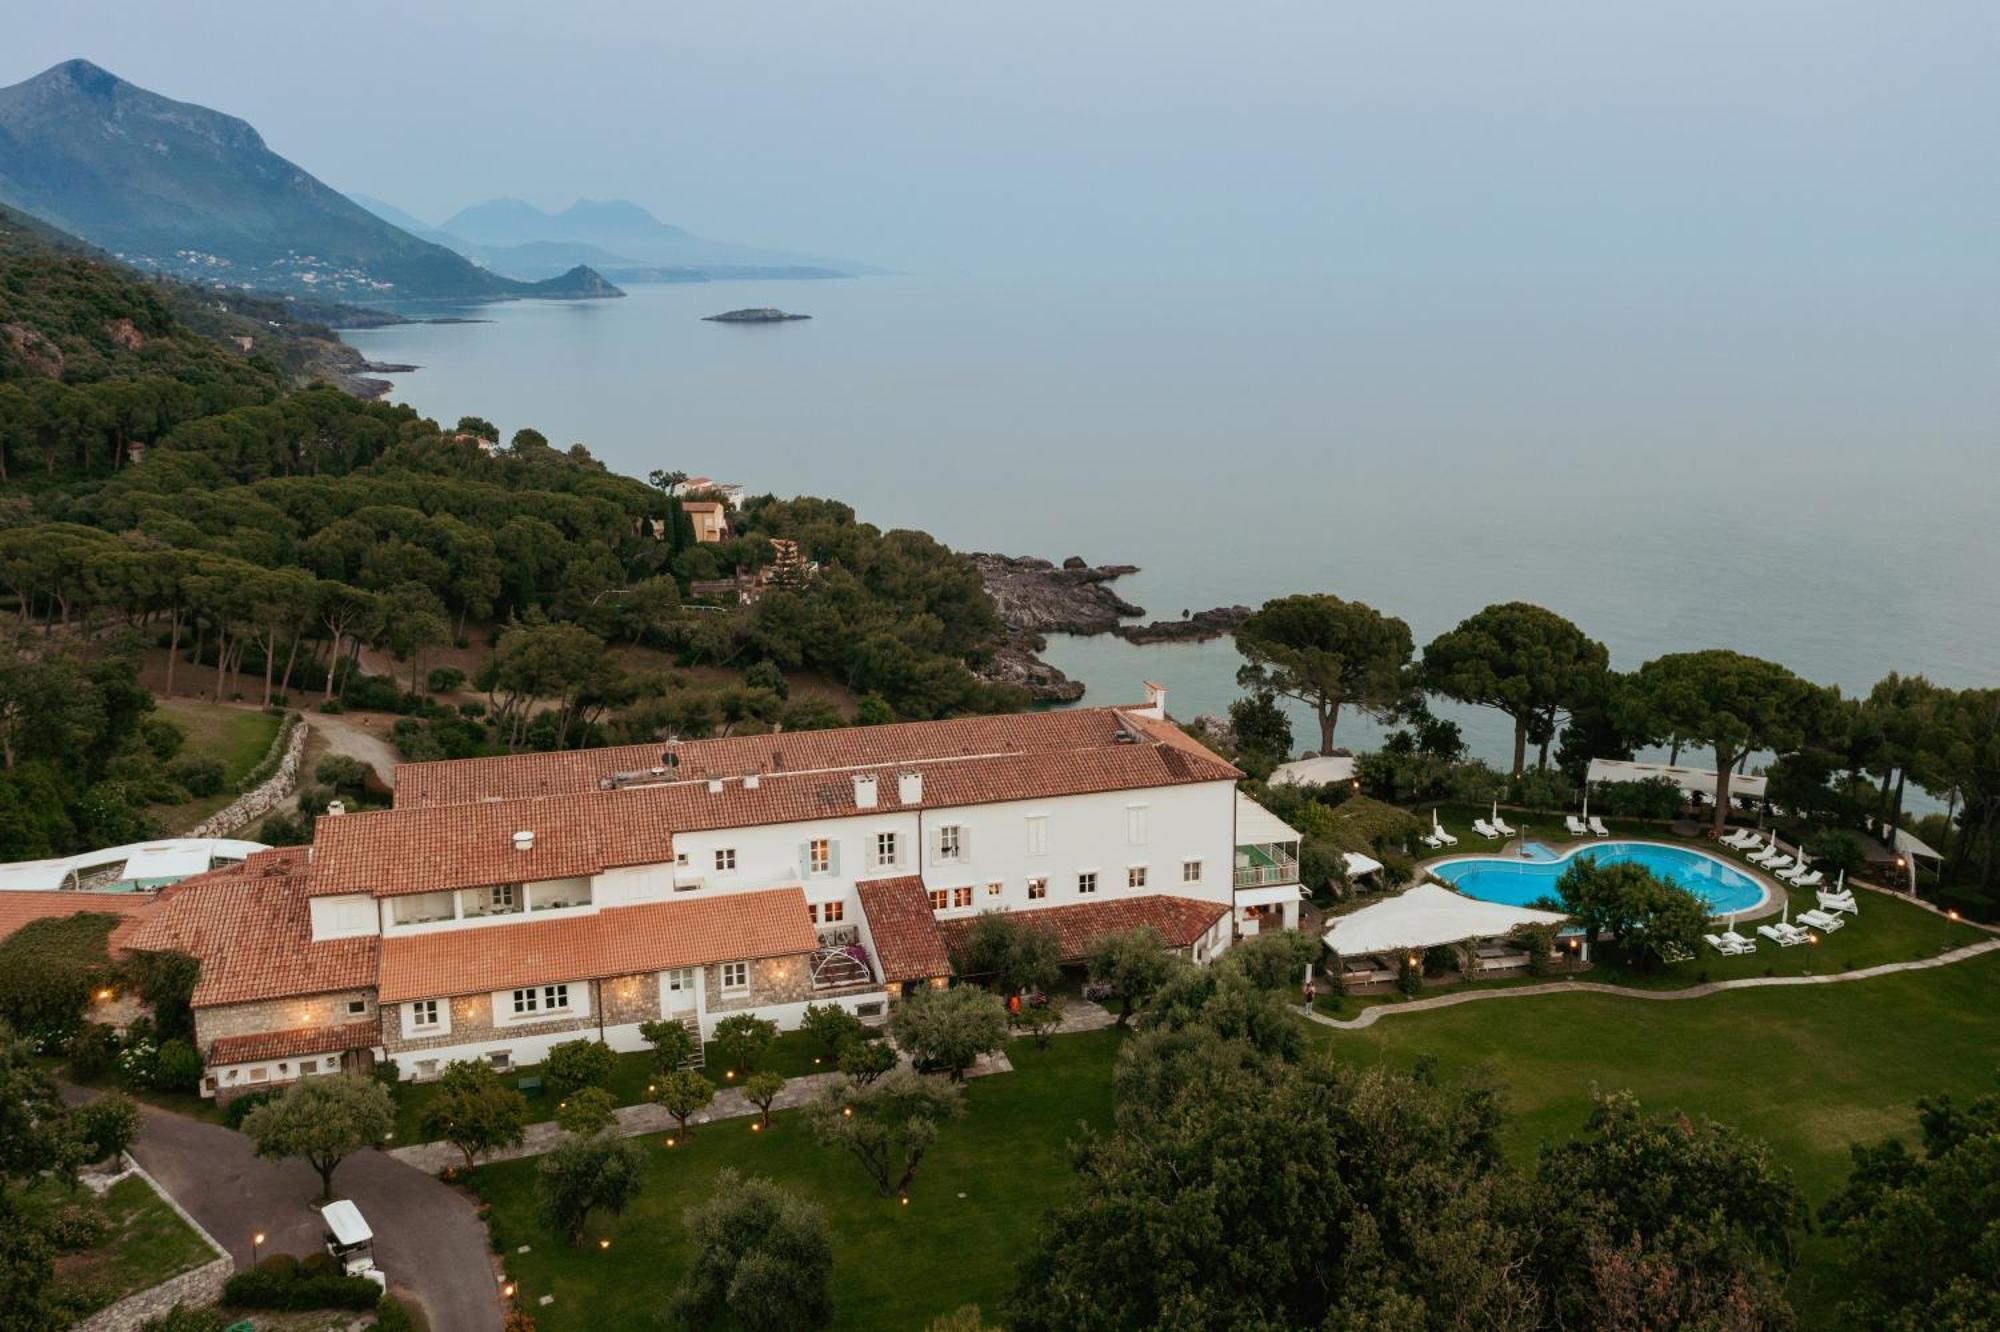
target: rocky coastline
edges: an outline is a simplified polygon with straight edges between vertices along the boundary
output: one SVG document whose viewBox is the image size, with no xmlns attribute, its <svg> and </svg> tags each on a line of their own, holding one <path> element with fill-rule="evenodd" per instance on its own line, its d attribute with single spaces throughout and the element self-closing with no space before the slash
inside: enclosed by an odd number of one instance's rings
<svg viewBox="0 0 2000 1332">
<path fill-rule="evenodd" d="M 969 555 L 995 605 L 1005 631 L 980 672 L 985 679 L 1026 688 L 1038 702 L 1074 702 L 1084 695 L 1084 686 L 1040 658 L 1049 634 L 1113 635 L 1139 645 L 1198 642 L 1230 634 L 1251 614 L 1251 608 L 1240 605 L 1183 613 L 1180 619 L 1131 624 L 1147 612 L 1114 591 L 1108 584 L 1139 569 L 1131 564 L 1092 565 L 1075 555 L 1058 564 L 1042 558 L 979 552 Z"/>
</svg>

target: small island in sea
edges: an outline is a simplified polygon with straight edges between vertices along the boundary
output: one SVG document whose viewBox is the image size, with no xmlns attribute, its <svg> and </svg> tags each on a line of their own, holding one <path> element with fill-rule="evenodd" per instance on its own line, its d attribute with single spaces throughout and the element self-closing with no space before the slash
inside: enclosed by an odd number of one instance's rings
<svg viewBox="0 0 2000 1332">
<path fill-rule="evenodd" d="M 716 315 L 703 317 L 705 321 L 716 322 L 759 323 L 807 320 L 813 317 L 806 314 L 787 313 L 774 307 L 738 309 Z"/>
</svg>

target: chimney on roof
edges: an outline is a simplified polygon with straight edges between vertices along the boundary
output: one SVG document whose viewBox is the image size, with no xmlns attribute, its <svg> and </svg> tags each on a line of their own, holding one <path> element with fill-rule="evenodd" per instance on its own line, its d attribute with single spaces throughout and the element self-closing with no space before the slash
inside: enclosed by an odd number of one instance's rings
<svg viewBox="0 0 2000 1332">
<path fill-rule="evenodd" d="M 724 779 L 720 777 L 710 777 L 707 782 L 707 790 L 712 794 L 720 794 L 724 788 Z"/>
<path fill-rule="evenodd" d="M 898 774 L 897 780 L 899 802 L 904 805 L 917 805 L 923 802 L 923 774 L 919 771 L 907 771 Z"/>
<path fill-rule="evenodd" d="M 853 780 L 854 796 L 856 807 L 860 809 L 872 809 L 878 807 L 878 775 L 871 773 L 854 775 Z"/>
<path fill-rule="evenodd" d="M 744 776 L 743 781 L 743 787 L 747 790 L 754 790 L 759 788 L 761 784 L 761 775 L 753 772 Z"/>
<path fill-rule="evenodd" d="M 1157 720 L 1165 720 L 1167 692 L 1165 685 L 1152 681 L 1144 681 L 1146 703 L 1144 707 L 1134 711 Z"/>
<path fill-rule="evenodd" d="M 531 830 L 518 830 L 512 836 L 513 847 L 518 852 L 526 852 L 533 850 L 535 839 L 535 833 Z"/>
<path fill-rule="evenodd" d="M 346 813 L 344 802 L 338 798 L 330 801 L 325 811 L 326 816 L 338 816 Z"/>
</svg>

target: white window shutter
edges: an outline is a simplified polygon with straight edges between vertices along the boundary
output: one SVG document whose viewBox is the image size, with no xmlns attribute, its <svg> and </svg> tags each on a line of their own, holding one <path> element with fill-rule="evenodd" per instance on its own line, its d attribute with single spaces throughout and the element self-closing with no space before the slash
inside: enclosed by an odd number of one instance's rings
<svg viewBox="0 0 2000 1332">
<path fill-rule="evenodd" d="M 828 872 L 835 875 L 840 874 L 840 859 L 841 845 L 838 840 L 829 840 L 829 849 Z"/>
<path fill-rule="evenodd" d="M 811 869 L 811 847 L 809 842 L 799 844 L 797 861 L 798 873 L 802 878 L 808 875 Z"/>
<path fill-rule="evenodd" d="M 942 839 L 941 830 L 934 828 L 929 831 L 929 859 L 932 866 L 941 863 L 942 851 Z"/>
</svg>

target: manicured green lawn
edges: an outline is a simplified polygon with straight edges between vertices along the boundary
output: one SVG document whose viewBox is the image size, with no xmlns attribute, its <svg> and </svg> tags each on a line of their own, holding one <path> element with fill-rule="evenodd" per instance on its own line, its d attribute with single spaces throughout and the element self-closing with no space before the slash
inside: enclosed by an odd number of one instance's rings
<svg viewBox="0 0 2000 1332">
<path fill-rule="evenodd" d="M 1610 996 L 1570 995 L 1512 998 L 1382 1018 L 1366 1031 L 1326 1033 L 1337 1056 L 1409 1066 L 1422 1054 L 1435 1054 L 1446 1073 L 1485 1068 L 1506 1086 L 1511 1114 L 1506 1142 L 1521 1162 L 1530 1163 L 1538 1143 L 1571 1133 L 1584 1122 L 1592 1088 L 1633 1090 L 1649 1107 L 1709 1115 L 1764 1139 L 1793 1170 L 1815 1209 L 1846 1179 L 1849 1144 L 1914 1133 L 1916 1098 L 1943 1091 L 1961 1098 L 1993 1089 L 2000 1058 L 2000 954 L 1942 968 L 1842 985 L 1740 991 L 1682 1002 L 1650 1002 Z M 1807 1241 L 1790 1291 L 1806 1327 L 1828 1326 L 1842 1291 L 1834 1245 L 1815 1236 Z"/>
<path fill-rule="evenodd" d="M 64 1287 L 89 1291 L 89 1306 L 98 1309 L 205 1263 L 217 1255 L 143 1179 L 132 1177 L 120 1181 L 107 1192 L 102 1205 L 111 1228 L 105 1242 L 89 1250 L 60 1256 L 56 1265 L 58 1283 Z M 45 1188 L 25 1196 L 28 1208 L 58 1210 L 65 1204 L 89 1198 L 86 1192 L 70 1197 L 57 1188 Z"/>
<path fill-rule="evenodd" d="M 1060 1199 L 1071 1177 L 1066 1145 L 1080 1120 L 1102 1125 L 1110 1115 L 1111 1069 L 1119 1035 L 1106 1031 L 1058 1038 L 1046 1052 L 1018 1040 L 1007 1051 L 1017 1070 L 968 1083 L 966 1117 L 945 1127 L 916 1180 L 908 1207 L 880 1197 L 851 1156 L 814 1143 L 795 1112 L 780 1112 L 770 1133 L 750 1133 L 748 1119 L 703 1126 L 693 1139 L 668 1150 L 659 1136 L 642 1139 L 648 1155 L 646 1190 L 626 1216 L 592 1225 L 586 1246 L 572 1250 L 534 1222 L 532 1160 L 480 1166 L 472 1186 L 492 1203 L 493 1238 L 528 1308 L 543 1331 L 647 1325 L 673 1291 L 686 1259 L 681 1211 L 708 1196 L 716 1171 L 725 1166 L 773 1179 L 825 1208 L 834 1236 L 837 1327 L 915 1329 L 932 1317 L 971 1301 L 995 1315 L 1011 1285 L 1014 1263 L 1046 1211 Z M 557 1297 L 550 1307 L 535 1304 L 545 1292 Z"/>
</svg>

